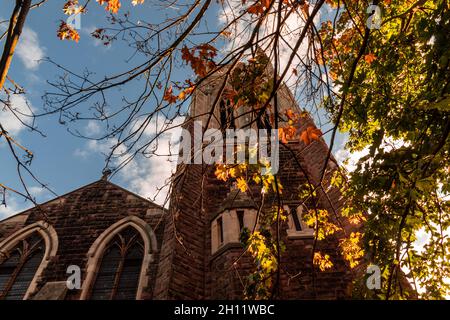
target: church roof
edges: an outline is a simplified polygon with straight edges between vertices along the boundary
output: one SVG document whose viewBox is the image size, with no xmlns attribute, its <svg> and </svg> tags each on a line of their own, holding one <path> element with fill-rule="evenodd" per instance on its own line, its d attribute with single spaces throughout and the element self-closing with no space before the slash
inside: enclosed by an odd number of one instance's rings
<svg viewBox="0 0 450 320">
<path fill-rule="evenodd" d="M 165 208 L 157 204 L 152 201 L 141 196 L 112 182 L 102 178 L 102 179 L 93 182 L 75 189 L 71 191 L 47 201 L 12 215 L 0 221 L 1 223 L 10 219 L 16 219 L 20 216 L 25 218 L 31 210 L 39 206 L 44 206 L 51 203 L 65 198 L 76 192 L 77 192 L 83 189 L 91 187 L 97 184 L 102 184 L 102 183 L 106 184 L 114 189 L 116 189 L 125 192 L 130 195 L 138 199 L 147 203 L 154 208 L 163 210 L 163 211 L 167 210 Z"/>
</svg>

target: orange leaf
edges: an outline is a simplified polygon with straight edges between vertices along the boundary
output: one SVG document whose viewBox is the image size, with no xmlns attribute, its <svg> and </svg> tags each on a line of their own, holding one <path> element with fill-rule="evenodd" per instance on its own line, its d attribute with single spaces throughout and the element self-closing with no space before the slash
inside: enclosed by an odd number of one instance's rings
<svg viewBox="0 0 450 320">
<path fill-rule="evenodd" d="M 269 8 L 271 1 L 272 0 L 261 0 L 262 7 L 263 5 L 265 8 Z"/>
<path fill-rule="evenodd" d="M 283 129 L 284 128 L 280 128 L 278 129 L 279 137 L 279 138 L 283 144 L 287 144 L 287 141 L 285 133 Z"/>
<path fill-rule="evenodd" d="M 265 11 L 264 10 L 263 6 L 257 3 L 251 6 L 247 9 L 247 12 L 251 14 L 261 14 Z"/>
<path fill-rule="evenodd" d="M 312 126 L 311 126 L 302 132 L 302 133 L 300 137 L 303 142 L 307 145 L 308 145 L 314 140 L 315 140 L 319 141 L 322 134 L 321 130 Z"/>
<path fill-rule="evenodd" d="M 287 115 L 288 119 L 293 120 L 296 118 L 295 113 L 291 110 L 293 109 L 288 109 L 286 112 L 286 117 Z"/>
<path fill-rule="evenodd" d="M 119 0 L 109 0 L 107 5 L 105 9 L 111 12 L 112 13 L 116 13 L 118 12 L 120 7 L 121 7 L 121 4 Z"/>
<path fill-rule="evenodd" d="M 59 27 L 57 34 L 58 38 L 62 40 L 67 39 L 72 40 L 78 42 L 80 38 L 80 36 L 78 32 L 74 29 L 69 26 L 66 22 L 62 21 Z"/>
<path fill-rule="evenodd" d="M 175 103 L 177 101 L 177 97 L 172 94 L 173 90 L 171 85 L 165 92 L 163 98 L 166 101 L 170 103 Z"/>
<path fill-rule="evenodd" d="M 372 53 L 370 53 L 364 56 L 364 61 L 365 59 L 366 63 L 371 64 L 375 59 L 376 61 L 376 58 L 374 54 Z"/>
</svg>

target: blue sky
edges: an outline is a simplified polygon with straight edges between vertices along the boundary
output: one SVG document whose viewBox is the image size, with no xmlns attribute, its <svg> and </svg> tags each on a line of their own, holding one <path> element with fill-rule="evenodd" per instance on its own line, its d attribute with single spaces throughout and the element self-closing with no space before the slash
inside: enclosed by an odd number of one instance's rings
<svg viewBox="0 0 450 320">
<path fill-rule="evenodd" d="M 88 14 L 82 16 L 79 43 L 59 40 L 55 35 L 61 19 L 67 19 L 61 9 L 64 1 L 54 1 L 50 0 L 44 6 L 30 11 L 22 37 L 8 75 L 27 90 L 25 97 L 15 97 L 14 103 L 23 106 L 28 103 L 36 113 L 43 109 L 42 95 L 51 88 L 47 83 L 63 73 L 46 61 L 36 61 L 47 57 L 71 70 L 80 71 L 87 69 L 95 72 L 95 77 L 101 79 L 104 75 L 123 70 L 142 60 L 143 56 L 136 56 L 129 64 L 128 60 L 134 52 L 121 41 L 106 47 L 88 35 L 95 29 L 107 25 L 105 10 L 94 2 L 90 4 Z M 31 169 L 40 179 L 59 195 L 99 179 L 104 165 L 103 145 L 75 137 L 68 132 L 68 127 L 90 135 L 99 133 L 102 129 L 96 124 L 86 121 L 77 124 L 61 125 L 56 115 L 37 119 L 37 127 L 44 132 L 45 137 L 20 127 L 0 110 L 0 119 L 14 136 L 35 154 Z M 146 197 L 153 198 L 156 186 L 164 180 L 163 176 L 170 173 L 170 163 L 163 160 L 145 161 L 141 159 L 124 172 L 114 177 L 113 181 Z M 12 188 L 20 188 L 13 161 L 7 152 L 4 141 L 0 139 L 0 182 Z M 130 7 L 129 1 L 122 1 L 121 13 L 129 9 L 135 20 L 141 18 L 152 23 L 156 23 L 170 13 L 170 8 L 163 11 L 155 10 L 149 2 L 135 8 Z M 8 207 L 0 207 L 0 219 L 26 208 L 32 205 L 8 192 L 7 197 Z M 51 199 L 53 196 L 29 180 L 30 189 L 39 203 Z M 137 92 L 133 86 L 127 86 L 122 92 L 111 92 L 111 97 L 119 101 L 123 95 L 131 96 Z M 8 17 L 12 9 L 13 1 L 1 4 L 0 21 Z M 177 68 L 174 77 L 184 79 L 192 73 L 185 68 Z M 217 12 L 213 9 L 209 14 L 207 21 L 211 25 L 218 24 Z M 88 104 L 80 106 L 86 110 Z M 340 136 L 338 146 L 343 142 Z"/>
</svg>

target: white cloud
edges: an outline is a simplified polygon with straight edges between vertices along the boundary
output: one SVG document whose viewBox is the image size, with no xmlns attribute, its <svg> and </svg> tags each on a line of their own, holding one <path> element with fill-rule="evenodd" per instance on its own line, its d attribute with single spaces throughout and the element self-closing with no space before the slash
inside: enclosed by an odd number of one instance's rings
<svg viewBox="0 0 450 320">
<path fill-rule="evenodd" d="M 120 171 L 120 179 L 129 185 L 131 190 L 143 196 L 148 197 L 153 200 L 158 204 L 163 205 L 167 204 L 166 200 L 169 189 L 169 179 L 176 168 L 176 164 L 178 157 L 178 146 L 177 142 L 181 131 L 180 125 L 184 119 L 178 118 L 169 124 L 164 116 L 156 116 L 150 123 L 145 131 L 144 140 L 155 138 L 155 133 L 168 129 L 155 140 L 150 147 L 151 153 L 151 157 L 138 156 Z M 159 187 L 163 189 L 158 191 Z"/>
<path fill-rule="evenodd" d="M 18 196 L 11 194 L 7 193 L 6 200 L 7 207 L 3 206 L 5 205 L 0 205 L 0 220 L 2 220 L 12 215 L 16 214 L 29 208 L 33 205 L 30 201 L 26 201 L 22 199 L 19 199 Z"/>
<path fill-rule="evenodd" d="M 90 154 L 90 152 L 88 152 L 88 151 L 84 149 L 76 148 L 73 153 L 74 156 L 84 159 L 87 159 Z"/>
<path fill-rule="evenodd" d="M 283 11 L 281 15 L 284 21 L 279 32 L 282 38 L 279 43 L 279 49 L 280 75 L 287 66 L 294 48 L 304 28 L 305 22 L 305 17 L 301 9 L 293 12 L 285 19 L 288 11 Z M 232 33 L 230 42 L 226 50 L 230 52 L 246 43 L 249 39 L 256 23 L 254 17 L 247 15 L 236 20 L 228 30 Z M 307 79 L 296 79 L 299 77 L 293 75 L 291 70 L 299 68 L 303 69 L 300 58 L 304 61 L 308 61 L 306 55 L 309 47 L 308 34 L 307 34 L 298 49 L 290 65 L 284 81 L 286 84 L 291 85 L 298 81 L 309 80 Z M 220 16 L 220 24 L 223 26 L 230 24 L 243 9 L 241 0 L 229 0 L 224 5 L 224 12 Z M 261 26 L 258 39 L 262 39 L 276 31 L 276 24 L 277 15 L 272 13 L 277 9 L 273 8 L 271 13 Z M 258 46 L 264 49 L 267 45 L 273 47 L 273 36 L 270 36 L 267 40 L 259 41 Z M 322 11 L 327 11 L 329 7 L 325 6 L 314 16 L 314 23 L 318 25 Z M 313 11 L 314 5 L 309 5 L 309 14 Z M 247 2 L 250 6 L 254 2 Z"/>
<path fill-rule="evenodd" d="M 33 109 L 31 104 L 24 95 L 14 94 L 10 96 L 10 108 L 0 105 L 0 122 L 7 132 L 8 131 L 11 135 L 15 136 L 19 133 L 26 128 L 21 122 L 22 121 L 25 123 L 30 123 L 31 118 L 29 118 Z M 17 118 L 20 117 L 21 121 Z"/>
<path fill-rule="evenodd" d="M 350 172 L 354 171 L 359 160 L 359 159 L 368 154 L 369 150 L 368 148 L 363 149 L 362 151 L 354 152 L 351 153 L 343 147 L 343 148 L 339 149 L 334 155 L 339 165 L 343 166 L 346 170 Z"/>
<path fill-rule="evenodd" d="M 178 158 L 178 142 L 181 131 L 180 125 L 184 122 L 183 118 L 177 118 L 172 121 L 168 121 L 166 117 L 162 115 L 158 115 L 153 117 L 146 127 L 144 132 L 140 140 L 140 146 L 144 143 L 152 142 L 148 149 L 147 155 L 138 154 L 124 167 L 119 171 L 118 176 L 121 183 L 132 191 L 140 195 L 151 199 L 161 205 L 165 204 L 168 191 L 167 182 L 176 168 L 176 162 Z M 76 149 L 73 154 L 81 158 L 86 158 L 90 155 L 96 153 L 109 154 L 116 141 L 91 140 L 87 142 L 85 149 Z M 113 159 L 112 166 L 118 165 L 124 160 L 131 155 L 124 146 L 120 146 L 115 152 L 115 155 L 121 155 Z M 139 120 L 134 123 L 132 129 L 137 130 L 144 121 Z M 87 124 L 86 131 L 100 129 L 93 125 Z M 156 138 L 156 134 L 165 131 Z M 159 191 L 157 189 L 167 186 Z"/>
<path fill-rule="evenodd" d="M 344 167 L 347 171 L 351 172 L 355 170 L 358 162 L 361 158 L 369 154 L 369 147 L 365 147 L 362 151 L 355 151 L 351 152 L 345 148 L 346 139 L 342 144 L 340 149 L 334 153 L 334 155 L 339 164 Z M 396 140 L 390 137 L 385 137 L 381 143 L 380 148 L 384 150 L 384 152 L 390 152 L 391 150 L 400 148 L 404 146 L 408 146 L 410 144 L 400 139 Z"/>
<path fill-rule="evenodd" d="M 101 128 L 98 123 L 97 121 L 92 120 L 90 121 L 89 121 L 85 128 L 85 131 L 88 136 L 96 135 L 100 133 L 101 132 Z"/>
<path fill-rule="evenodd" d="M 39 43 L 38 34 L 34 31 L 28 27 L 24 27 L 23 31 L 16 49 L 16 53 L 26 68 L 32 70 L 36 70 L 39 65 L 39 60 L 43 59 L 45 55 L 45 49 Z"/>
</svg>

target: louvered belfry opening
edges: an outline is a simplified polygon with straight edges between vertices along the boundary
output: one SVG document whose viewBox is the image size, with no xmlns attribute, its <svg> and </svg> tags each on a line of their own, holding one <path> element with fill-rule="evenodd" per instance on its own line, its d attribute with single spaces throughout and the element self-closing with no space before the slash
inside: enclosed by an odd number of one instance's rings
<svg viewBox="0 0 450 320">
<path fill-rule="evenodd" d="M 132 300 L 136 299 L 144 253 L 144 246 L 142 238 L 138 231 L 132 227 L 128 227 L 116 235 L 106 248 L 100 263 L 94 284 L 91 291 L 91 300 Z"/>
<path fill-rule="evenodd" d="M 45 244 L 44 239 L 40 236 L 38 232 L 34 232 L 32 235 L 25 239 L 20 241 L 13 249 L 8 252 L 6 257 L 0 261 L 0 300 L 19 300 L 23 299 L 42 261 L 45 251 Z"/>
</svg>

